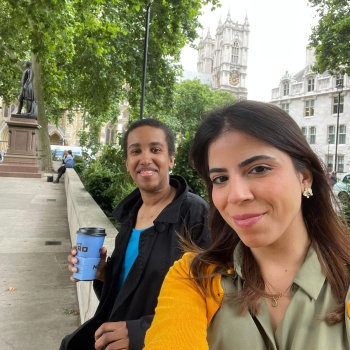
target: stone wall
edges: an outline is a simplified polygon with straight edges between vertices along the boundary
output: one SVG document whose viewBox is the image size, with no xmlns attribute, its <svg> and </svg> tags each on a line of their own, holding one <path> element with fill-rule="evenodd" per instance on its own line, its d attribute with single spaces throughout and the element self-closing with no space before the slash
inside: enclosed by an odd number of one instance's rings
<svg viewBox="0 0 350 350">
<path fill-rule="evenodd" d="M 107 249 L 107 254 L 111 255 L 114 248 L 114 244 L 115 238 L 118 232 L 103 212 L 84 187 L 74 169 L 67 169 L 65 173 L 65 187 L 67 199 L 67 203 L 68 219 L 70 231 L 72 246 L 76 244 L 76 232 L 81 227 L 100 227 L 105 228 L 107 234 L 104 245 Z M 98 301 L 93 290 L 92 282 L 77 282 L 77 290 L 81 323 L 85 322 L 93 316 L 98 305 Z"/>
</svg>

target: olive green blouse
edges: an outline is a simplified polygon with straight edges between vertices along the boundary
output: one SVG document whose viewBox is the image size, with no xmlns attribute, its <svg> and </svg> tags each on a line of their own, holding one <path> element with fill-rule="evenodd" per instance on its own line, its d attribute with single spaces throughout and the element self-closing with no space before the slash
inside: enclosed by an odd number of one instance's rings
<svg viewBox="0 0 350 350">
<path fill-rule="evenodd" d="M 290 291 L 292 297 L 283 319 L 274 333 L 272 328 L 266 300 L 262 298 L 260 313 L 255 317 L 248 313 L 244 316 L 239 316 L 235 305 L 231 303 L 223 303 L 211 321 L 207 333 L 207 339 L 210 350 L 343 350 L 350 350 L 350 321 L 348 317 L 347 303 L 350 299 L 350 289 L 344 302 L 345 316 L 344 322 L 329 327 L 321 318 L 332 309 L 332 296 L 330 287 L 326 280 L 314 249 L 310 247 L 305 261 L 293 281 Z M 234 251 L 234 262 L 235 274 L 231 277 L 221 278 L 221 285 L 225 293 L 236 293 L 241 290 L 244 282 L 241 272 L 242 251 L 239 244 Z"/>
</svg>

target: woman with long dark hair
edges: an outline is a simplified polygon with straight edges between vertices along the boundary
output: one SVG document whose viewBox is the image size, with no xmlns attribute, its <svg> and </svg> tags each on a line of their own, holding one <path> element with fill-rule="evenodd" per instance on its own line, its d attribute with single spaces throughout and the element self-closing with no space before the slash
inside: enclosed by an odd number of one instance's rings
<svg viewBox="0 0 350 350">
<path fill-rule="evenodd" d="M 300 129 L 290 116 L 278 107 L 268 104 L 250 101 L 242 101 L 222 109 L 211 112 L 201 125 L 195 137 L 190 159 L 207 186 L 210 203 L 209 219 L 211 232 L 211 247 L 205 251 L 192 247 L 187 247 L 191 252 L 175 263 L 165 279 L 159 299 L 154 320 L 145 340 L 146 350 L 162 349 L 261 350 L 280 349 L 291 350 L 350 349 L 350 294 L 349 289 L 350 237 L 348 229 L 334 208 L 334 198 L 322 164 L 307 142 Z"/>
</svg>

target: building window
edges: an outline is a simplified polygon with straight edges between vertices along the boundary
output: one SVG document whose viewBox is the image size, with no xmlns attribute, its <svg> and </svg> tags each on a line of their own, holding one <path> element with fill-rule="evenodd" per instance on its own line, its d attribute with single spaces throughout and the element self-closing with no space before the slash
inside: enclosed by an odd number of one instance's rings
<svg viewBox="0 0 350 350">
<path fill-rule="evenodd" d="M 284 103 L 286 104 L 282 104 L 282 108 L 285 112 L 289 113 L 289 103 Z"/>
<path fill-rule="evenodd" d="M 310 137 L 310 144 L 316 144 L 316 127 L 310 127 L 310 133 L 309 131 Z"/>
<path fill-rule="evenodd" d="M 337 114 L 338 112 L 338 97 L 334 97 L 333 100 L 333 114 Z M 340 97 L 339 112 L 339 113 L 343 113 L 344 107 L 344 97 Z"/>
<path fill-rule="evenodd" d="M 341 144 L 346 144 L 346 126 L 344 125 L 340 125 L 339 130 L 339 138 L 338 143 Z"/>
<path fill-rule="evenodd" d="M 307 137 L 307 128 L 306 127 L 302 127 L 301 130 L 304 136 Z"/>
<path fill-rule="evenodd" d="M 236 41 L 233 46 L 232 48 L 231 55 L 231 61 L 232 63 L 236 63 L 237 64 L 239 60 L 239 45 L 237 41 Z"/>
<path fill-rule="evenodd" d="M 314 100 L 310 101 L 306 101 L 305 108 L 305 115 L 306 117 L 313 116 L 314 116 Z"/>
<path fill-rule="evenodd" d="M 283 86 L 283 94 L 284 96 L 289 95 L 289 83 L 284 83 Z"/>
<path fill-rule="evenodd" d="M 13 113 L 15 109 L 15 105 L 12 104 L 11 107 L 11 115 Z"/>
<path fill-rule="evenodd" d="M 214 66 L 214 61 L 212 58 L 211 63 L 211 72 L 213 72 Z"/>
<path fill-rule="evenodd" d="M 344 156 L 342 155 L 338 155 L 337 158 L 337 172 L 339 173 L 343 173 L 344 171 Z"/>
<path fill-rule="evenodd" d="M 5 104 L 4 111 L 4 118 L 7 118 L 8 116 L 8 108 Z"/>
<path fill-rule="evenodd" d="M 114 144 L 115 130 L 114 126 L 110 123 L 109 123 L 106 128 L 106 143 L 110 143 Z"/>
<path fill-rule="evenodd" d="M 308 81 L 308 92 L 313 91 L 314 91 L 314 87 L 315 79 L 313 78 L 309 78 Z"/>
<path fill-rule="evenodd" d="M 344 85 L 343 82 L 343 77 L 341 76 L 337 76 L 336 79 L 336 86 L 340 85 Z"/>
<path fill-rule="evenodd" d="M 328 129 L 328 144 L 335 144 L 335 127 L 333 126 L 329 126 Z"/>
<path fill-rule="evenodd" d="M 333 155 L 328 155 L 327 158 L 327 168 L 328 172 L 332 172 L 333 170 Z"/>
</svg>

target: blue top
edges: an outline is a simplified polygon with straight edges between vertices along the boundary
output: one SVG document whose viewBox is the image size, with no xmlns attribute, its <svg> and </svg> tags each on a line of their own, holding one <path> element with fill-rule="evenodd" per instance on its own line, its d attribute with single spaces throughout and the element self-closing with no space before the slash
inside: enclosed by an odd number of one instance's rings
<svg viewBox="0 0 350 350">
<path fill-rule="evenodd" d="M 121 269 L 121 274 L 120 272 L 117 288 L 117 293 L 118 295 L 124 282 L 129 272 L 137 257 L 139 252 L 138 247 L 139 249 L 139 241 L 141 232 L 145 231 L 147 228 L 139 230 L 133 229 L 126 250 L 123 262 Z"/>
<path fill-rule="evenodd" d="M 73 157 L 69 154 L 65 159 L 64 161 L 65 163 L 65 167 L 68 168 L 73 168 L 74 166 L 74 161 Z"/>
</svg>

